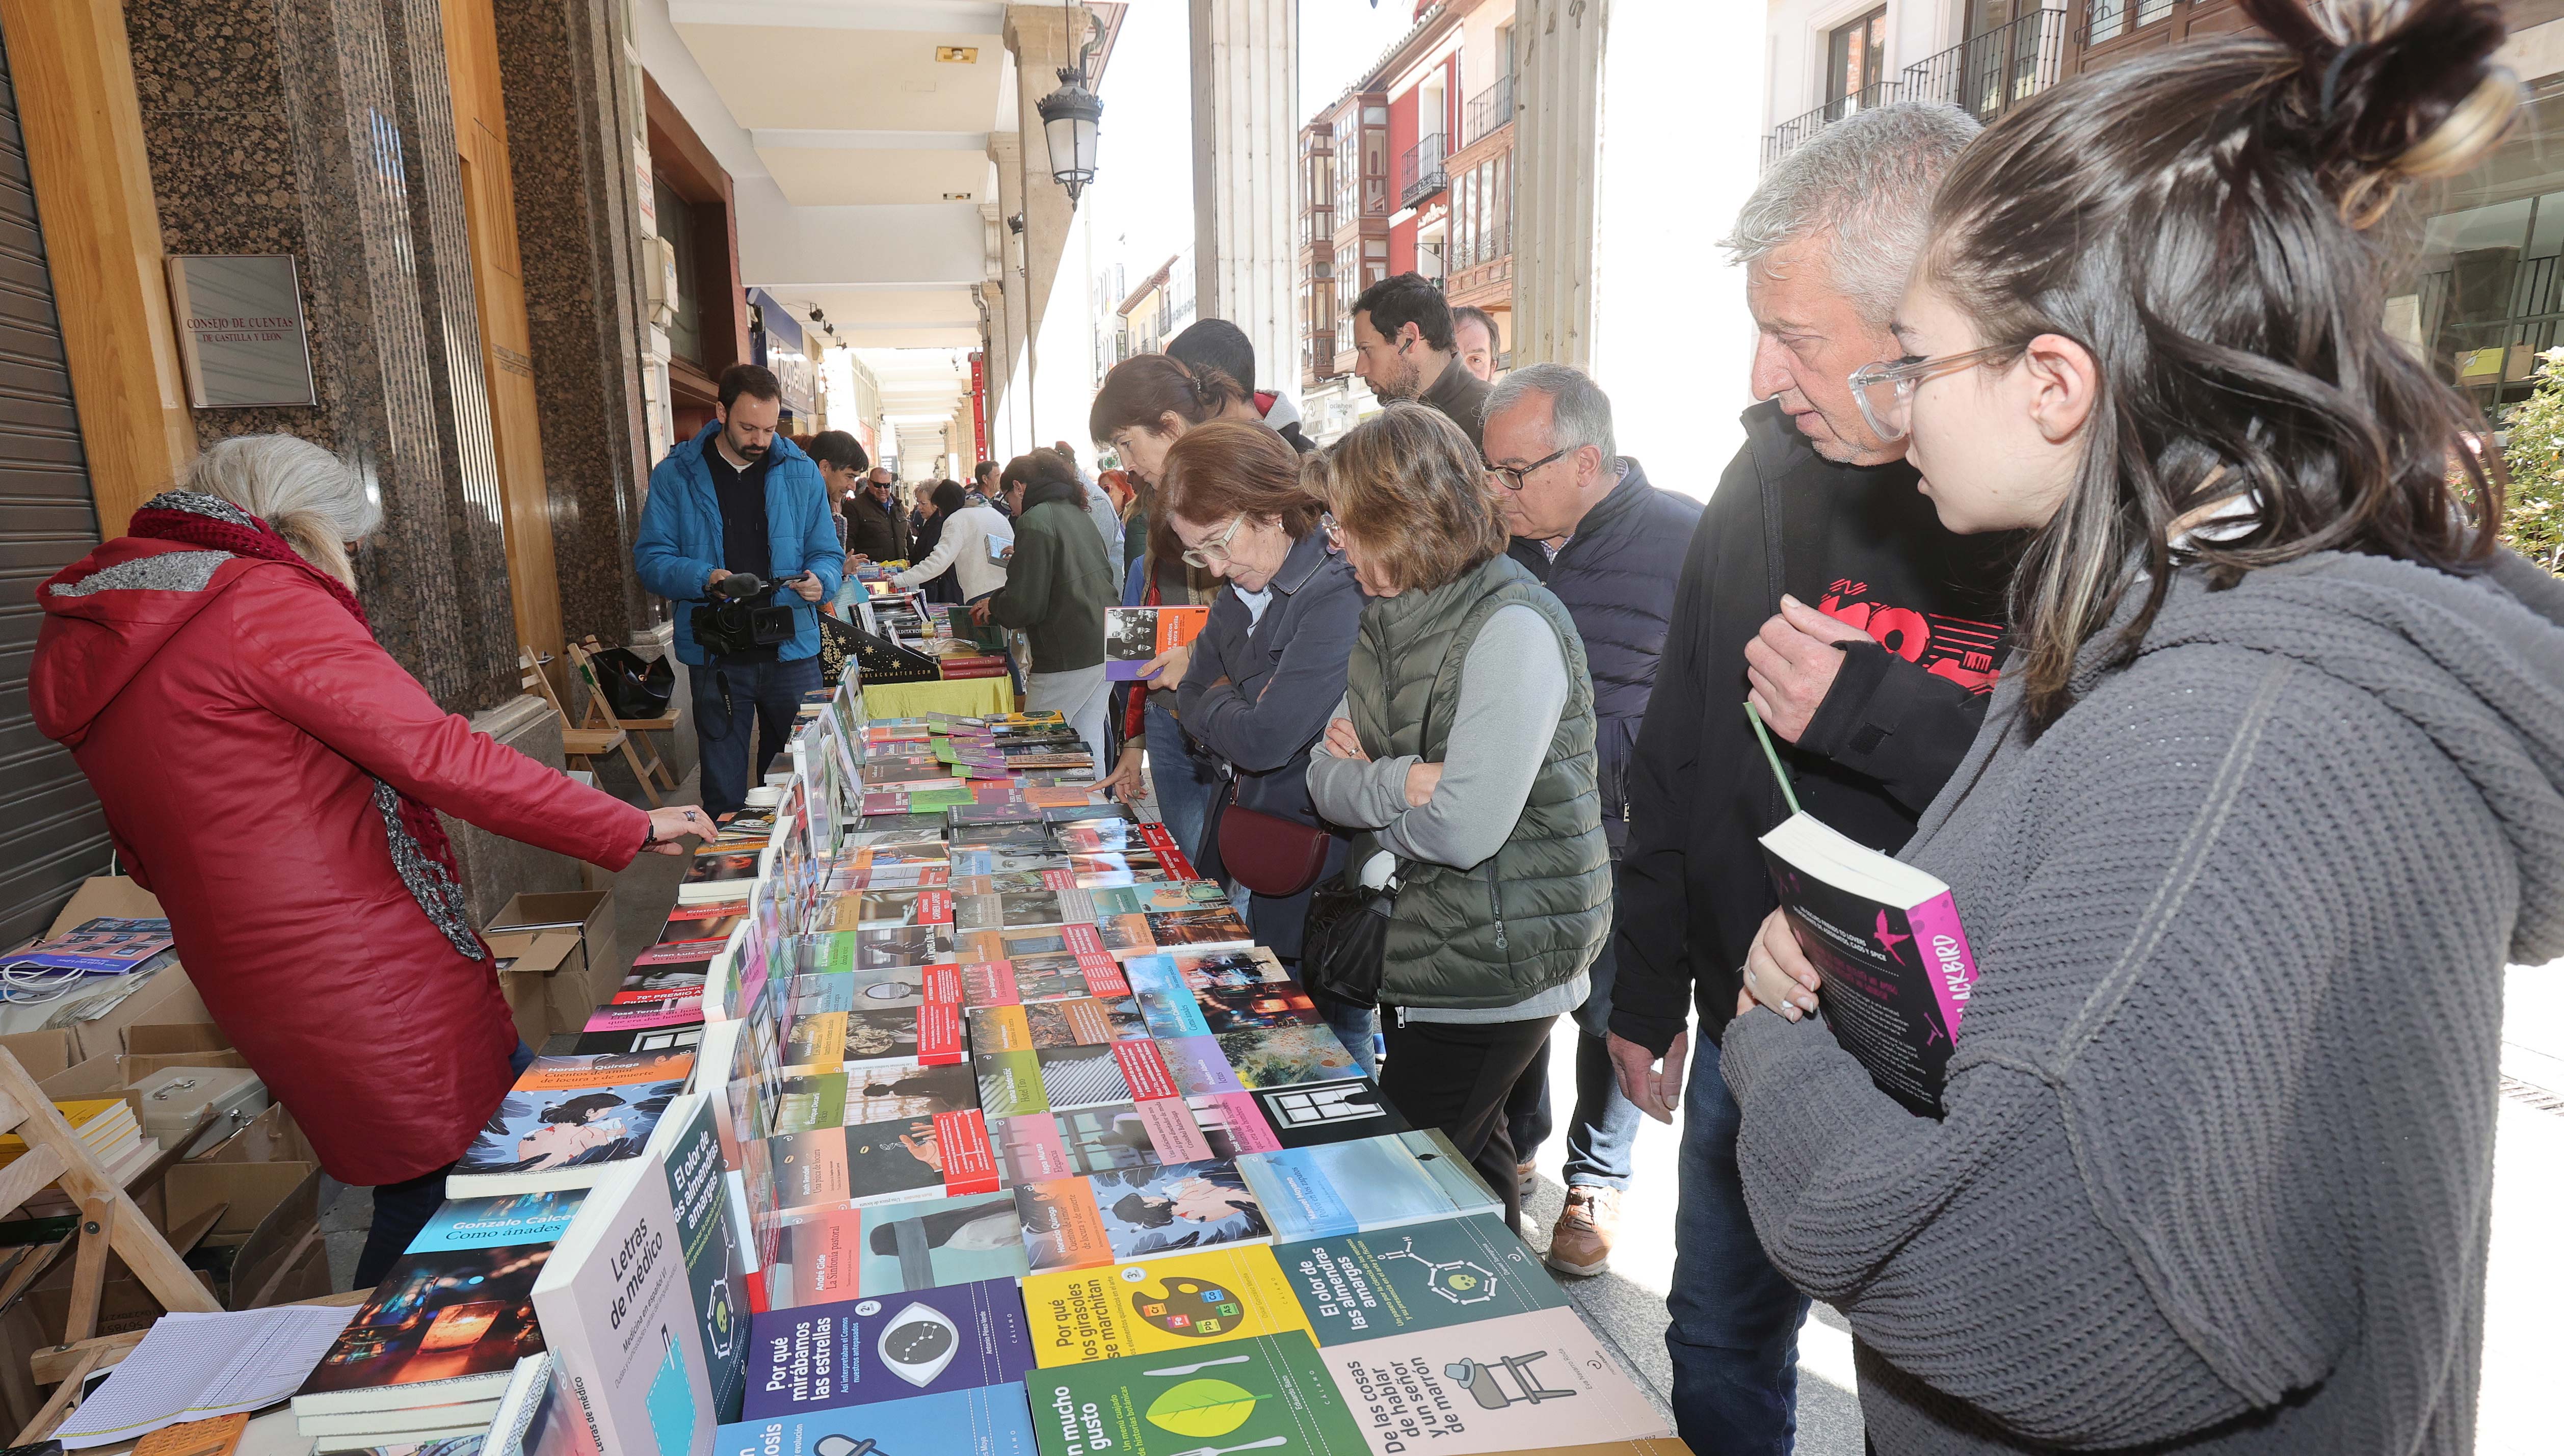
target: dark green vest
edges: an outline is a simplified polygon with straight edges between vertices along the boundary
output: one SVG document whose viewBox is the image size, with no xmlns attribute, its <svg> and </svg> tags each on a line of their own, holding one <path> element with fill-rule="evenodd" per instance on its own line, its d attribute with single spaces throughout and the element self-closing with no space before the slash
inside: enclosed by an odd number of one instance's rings
<svg viewBox="0 0 2564 1456">
<path fill-rule="evenodd" d="M 1611 887 L 1607 845 L 1600 817 L 1593 691 L 1582 640 L 1564 606 L 1522 565 L 1501 554 L 1445 587 L 1374 600 L 1365 609 L 1348 676 L 1348 705 L 1362 743 L 1375 760 L 1410 754 L 1441 762 L 1460 698 L 1463 660 L 1485 622 L 1503 606 L 1522 605 L 1538 611 L 1559 636 L 1570 684 L 1570 695 L 1514 832 L 1491 860 L 1465 869 L 1402 860 L 1403 884 L 1389 936 L 1381 998 L 1388 1005 L 1476 1008 L 1508 1005 L 1565 982 L 1589 968 L 1608 936 Z"/>
</svg>

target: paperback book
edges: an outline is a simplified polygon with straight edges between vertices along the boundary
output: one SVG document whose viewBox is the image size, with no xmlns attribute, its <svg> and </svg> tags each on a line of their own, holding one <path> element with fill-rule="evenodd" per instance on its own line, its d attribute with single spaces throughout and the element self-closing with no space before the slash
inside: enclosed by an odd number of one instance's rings
<svg viewBox="0 0 2564 1456">
<path fill-rule="evenodd" d="M 1272 1232 L 1261 1207 L 1235 1164 L 1209 1160 L 1129 1168 L 1016 1187 L 1015 1196 L 1029 1263 L 1035 1272 L 1084 1268 L 1214 1246 L 1268 1243 Z"/>
<path fill-rule="evenodd" d="M 888 1203 L 997 1191 L 1000 1183 L 981 1113 L 973 1111 L 790 1135 L 767 1139 L 767 1154 L 775 1178 L 776 1207 L 809 1208 L 837 1204 Z"/>
<path fill-rule="evenodd" d="M 911 1062 L 946 1066 L 963 1061 L 968 1050 L 960 1006 L 924 1000 L 913 1006 L 806 1014 L 793 1020 L 782 1055 L 787 1072 L 821 1072 L 874 1064 Z"/>
<path fill-rule="evenodd" d="M 1023 1283 L 1019 1301 L 1029 1316 L 1035 1356 L 1042 1367 L 1087 1363 L 1129 1355 L 1182 1351 L 1310 1327 L 1292 1287 L 1271 1249 L 1243 1245 L 1169 1256 L 1143 1262 L 1033 1275 Z"/>
<path fill-rule="evenodd" d="M 1254 1091 L 1251 1099 L 1274 1138 L 1288 1149 L 1409 1132 L 1408 1125 L 1370 1080 L 1357 1078 Z"/>
<path fill-rule="evenodd" d="M 1416 1329 L 1369 1341 L 1327 1347 L 1319 1353 L 1374 1456 L 1398 1456 L 1428 1450 L 1448 1456 L 1478 1456 L 1669 1434 L 1667 1425 L 1602 1343 L 1572 1310 L 1562 1306 L 1439 1328 Z"/>
<path fill-rule="evenodd" d="M 979 1052 L 1029 1050 L 1053 1047 L 1107 1045 L 1115 1041 L 1147 1039 L 1152 1031 L 1139 1002 L 1129 997 L 1112 1000 L 1084 997 L 1063 1000 L 984 1007 L 968 1012 L 971 1044 Z"/>
<path fill-rule="evenodd" d="M 1210 608 L 1194 606 L 1107 607 L 1105 613 L 1105 660 L 1109 682 L 1139 681 L 1148 662 L 1195 639 L 1205 624 Z"/>
<path fill-rule="evenodd" d="M 1292 1025 L 1267 1028 L 1236 1030 L 1215 1034 L 1215 1039 L 1244 1087 L 1259 1090 L 1359 1076 L 1359 1065 L 1327 1026 Z"/>
<path fill-rule="evenodd" d="M 1976 976 L 1973 954 L 1947 886 L 1928 873 L 1857 843 L 1805 812 L 1797 812 L 1759 841 L 1798 944 L 1823 976 L 1818 998 L 1824 1021 L 1839 1044 L 1861 1063 L 1879 1089 L 1915 1113 L 1940 1117 L 1947 1067 Z"/>
<path fill-rule="evenodd" d="M 618 1054 L 537 1057 L 522 1075 L 446 1179 L 447 1196 L 458 1199 L 590 1186 L 614 1166 L 639 1156 L 665 1110 L 685 1089 L 695 1058 L 690 1048 Z"/>
<path fill-rule="evenodd" d="M 1444 1218 L 1503 1206 L 1491 1197 L 1468 1196 L 1463 1204 L 1446 1181 L 1433 1175 L 1404 1140 L 1424 1134 L 1380 1137 L 1249 1155 L 1237 1159 L 1239 1168 L 1272 1222 L 1278 1239 L 1301 1240 L 1376 1230 Z M 1425 1149 L 1441 1160 L 1428 1143 Z"/>
<path fill-rule="evenodd" d="M 1500 1214 L 1475 1214 L 1373 1232 L 1359 1232 L 1276 1244 L 1271 1253 L 1290 1283 L 1313 1336 L 1322 1347 L 1470 1324 L 1502 1316 L 1567 1307 L 1566 1298 L 1530 1248 L 1506 1226 Z"/>
<path fill-rule="evenodd" d="M 1112 1450 L 1130 1456 L 1227 1456 L 1240 1450 L 1282 1456 L 1358 1456 L 1367 1450 L 1363 1426 L 1306 1333 L 1291 1331 L 1230 1342 L 1199 1352 L 1133 1354 L 1094 1362 L 1046 1367 L 1027 1377 L 1026 1386 L 1043 1456 L 1092 1456 Z M 1419 1439 L 1407 1456 L 1419 1456 L 1429 1449 Z"/>
<path fill-rule="evenodd" d="M 297 1419 L 364 1411 L 404 1410 L 496 1398 L 503 1393 L 519 1360 L 545 1349 L 531 1297 L 537 1277 L 587 1195 L 582 1191 L 448 1201 L 438 1210 L 342 1332 L 293 1398 Z"/>
<path fill-rule="evenodd" d="M 808 1309 L 774 1311 L 754 1317 L 750 1345 L 753 1352 L 745 1418 L 756 1420 L 987 1386 L 1016 1386 L 1035 1362 L 1023 1295 L 1014 1279 L 996 1279 L 918 1291 L 886 1300 L 869 1298 Z"/>
<path fill-rule="evenodd" d="M 976 1081 L 968 1063 L 938 1064 L 908 1063 L 868 1066 L 846 1071 L 782 1076 L 771 1133 L 777 1136 L 873 1123 L 934 1117 L 939 1114 L 968 1111 L 977 1106 Z"/>
<path fill-rule="evenodd" d="M 1020 1386 L 994 1386 L 956 1390 L 743 1422 L 722 1428 L 707 1449 L 717 1456 L 1035 1456 L 1039 1449 Z"/>
<path fill-rule="evenodd" d="M 1002 1177 L 1009 1186 L 1121 1168 L 1208 1159 L 1215 1154 L 1188 1107 L 1175 1098 L 1110 1105 L 1054 1113 L 1036 1113 L 998 1120 L 991 1128 Z"/>
<path fill-rule="evenodd" d="M 1012 1193 L 998 1192 L 850 1208 L 829 1208 L 776 1216 L 765 1283 L 772 1309 L 800 1308 L 867 1297 L 913 1292 L 974 1281 L 1014 1279 L 1030 1272 Z"/>
</svg>

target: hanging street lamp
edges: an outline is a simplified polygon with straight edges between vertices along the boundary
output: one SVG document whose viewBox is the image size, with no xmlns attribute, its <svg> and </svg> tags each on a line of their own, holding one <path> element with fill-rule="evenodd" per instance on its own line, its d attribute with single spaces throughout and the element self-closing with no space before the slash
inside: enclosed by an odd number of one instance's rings
<svg viewBox="0 0 2564 1456">
<path fill-rule="evenodd" d="M 1055 72 L 1063 86 L 1035 104 L 1044 128 L 1054 178 L 1067 189 L 1073 207 L 1095 175 L 1099 125 L 1103 104 L 1087 85 L 1086 63 L 1096 44 L 1091 35 L 1080 47 L 1076 63 Z M 1064 10 L 1093 21 L 1081 5 L 1064 4 Z"/>
</svg>

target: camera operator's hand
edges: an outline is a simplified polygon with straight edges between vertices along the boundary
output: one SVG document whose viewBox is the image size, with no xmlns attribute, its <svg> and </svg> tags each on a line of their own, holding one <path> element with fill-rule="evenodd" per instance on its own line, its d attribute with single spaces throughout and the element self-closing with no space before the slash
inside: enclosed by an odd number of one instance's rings
<svg viewBox="0 0 2564 1456">
<path fill-rule="evenodd" d="M 813 573 L 805 571 L 785 584 L 805 601 L 816 602 L 820 600 L 822 595 L 821 585 Z"/>
<path fill-rule="evenodd" d="M 706 579 L 704 590 L 708 597 L 713 594 L 715 587 L 723 580 L 734 574 L 726 568 L 716 567 L 709 574 Z"/>
</svg>

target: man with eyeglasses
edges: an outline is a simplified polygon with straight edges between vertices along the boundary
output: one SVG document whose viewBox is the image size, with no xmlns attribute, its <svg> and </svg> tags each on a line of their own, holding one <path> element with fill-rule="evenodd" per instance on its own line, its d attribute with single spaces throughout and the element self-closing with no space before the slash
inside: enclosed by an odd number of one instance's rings
<svg viewBox="0 0 2564 1456">
<path fill-rule="evenodd" d="M 1432 407 L 1451 418 L 1483 453 L 1482 424 L 1489 384 L 1463 365 L 1455 345 L 1452 312 L 1440 288 L 1412 272 L 1389 277 L 1366 289 L 1354 302 L 1352 312 L 1356 350 L 1355 368 L 1384 403 L 1409 399 Z"/>
<path fill-rule="evenodd" d="M 1889 328 L 1906 278 L 1925 241 L 1935 182 L 1980 127 L 1954 107 L 1897 103 L 1852 114 L 1794 149 L 1764 175 L 1724 247 L 1745 267 L 1748 304 L 1758 325 L 1746 439 L 1701 517 L 1680 575 L 1654 690 L 1630 763 L 1608 1050 L 1630 1101 L 1663 1122 L 1683 1108 L 1676 1264 L 1668 1304 L 1673 1408 L 1681 1436 L 1697 1452 L 1785 1453 L 1795 1438 L 1796 1337 L 1809 1303 L 1766 1258 L 1747 1210 L 1747 1174 L 1736 1161 L 1737 1106 L 1721 1076 L 1717 1043 L 1737 1009 L 1745 951 L 1777 902 L 1756 841 L 1789 815 L 1742 708 L 1749 698 L 1773 731 L 1807 812 L 1853 839 L 1888 852 L 1902 845 L 1973 739 L 2004 648 L 2009 539 L 1955 536 L 1942 527 L 1893 429 L 1898 378 L 1872 382 L 1866 404 L 1850 382 L 1856 370 L 1900 355 Z"/>
<path fill-rule="evenodd" d="M 1651 486 L 1637 460 L 1616 454 L 1610 401 L 1592 379 L 1566 364 L 1538 363 L 1516 369 L 1492 388 L 1484 416 L 1484 446 L 1494 498 L 1512 536 L 1508 553 L 1543 580 L 1568 610 L 1584 641 L 1593 685 L 1602 821 L 1615 862 L 1626 838 L 1626 764 L 1651 694 L 1686 548 L 1703 509 L 1697 501 Z M 1605 1042 L 1616 959 L 1608 943 L 1589 970 L 1590 991 L 1576 1013 L 1576 1096 L 1562 1174 L 1568 1195 L 1545 1257 L 1550 1267 L 1574 1276 L 1596 1276 L 1607 1269 L 1641 1113 L 1618 1088 Z M 1553 1128 L 1545 1045 L 1507 1107 L 1510 1134 L 1527 1195 L 1536 1153 Z"/>
</svg>

